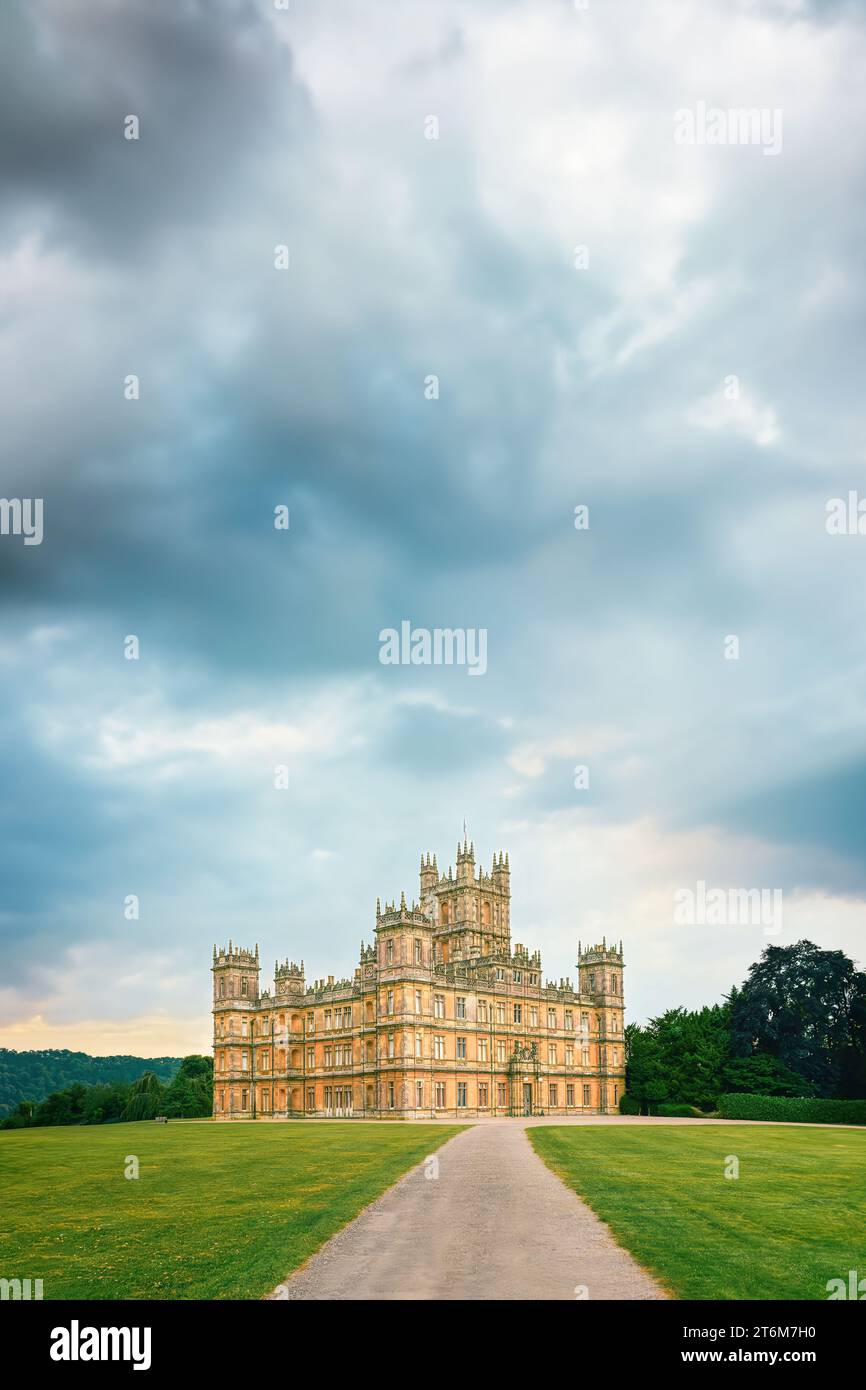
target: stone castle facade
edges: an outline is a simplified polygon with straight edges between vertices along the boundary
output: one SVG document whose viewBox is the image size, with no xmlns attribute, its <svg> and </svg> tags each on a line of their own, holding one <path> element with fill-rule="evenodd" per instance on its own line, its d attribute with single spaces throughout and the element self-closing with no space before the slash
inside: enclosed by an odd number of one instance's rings
<svg viewBox="0 0 866 1390">
<path fill-rule="evenodd" d="M 303 962 L 276 963 L 273 991 L 260 992 L 259 952 L 233 946 L 213 951 L 214 1119 L 330 1117 L 410 1118 L 616 1112 L 624 1088 L 623 951 L 605 943 L 578 951 L 578 983 L 544 981 L 540 953 L 511 942 L 509 859 L 500 853 L 488 873 L 475 869 L 474 847 L 465 841 L 457 852 L 456 873 L 439 874 L 435 857 L 421 858 L 419 903 L 377 904 L 374 942 L 363 946 L 352 978 L 305 981 Z"/>
</svg>

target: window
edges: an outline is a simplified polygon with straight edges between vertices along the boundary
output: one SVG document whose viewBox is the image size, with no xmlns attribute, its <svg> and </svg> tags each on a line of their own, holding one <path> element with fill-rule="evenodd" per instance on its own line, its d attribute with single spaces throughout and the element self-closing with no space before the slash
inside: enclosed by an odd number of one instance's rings
<svg viewBox="0 0 866 1390">
<path fill-rule="evenodd" d="M 324 1011 L 324 1027 L 326 1031 L 331 1030 L 332 1026 L 332 1014 L 330 1009 Z"/>
<path fill-rule="evenodd" d="M 466 1108 L 467 1102 L 467 1086 L 465 1082 L 458 1082 L 457 1087 L 457 1104 L 458 1108 Z"/>
<path fill-rule="evenodd" d="M 550 1043 L 548 1050 L 548 1061 L 550 1065 L 557 1065 L 557 1047 L 556 1043 Z"/>
<path fill-rule="evenodd" d="M 488 1021 L 488 1004 L 486 1000 L 479 1000 L 477 1005 L 478 1015 L 478 1021 L 485 1023 Z"/>
<path fill-rule="evenodd" d="M 478 1102 L 479 1108 L 487 1108 L 489 1104 L 489 1100 L 488 1098 L 489 1092 L 487 1083 L 479 1083 L 478 1092 Z"/>
<path fill-rule="evenodd" d="M 505 1022 L 505 1006 L 504 1002 L 497 1002 L 496 1011 L 497 1018 L 496 1019 L 497 1023 L 504 1024 Z"/>
<path fill-rule="evenodd" d="M 329 1069 L 333 1064 L 333 1050 L 331 1046 L 325 1046 L 324 1051 L 324 1066 Z"/>
<path fill-rule="evenodd" d="M 555 1009 L 548 1008 L 547 1013 L 547 1026 L 551 1029 L 556 1029 L 557 1025 Z"/>
<path fill-rule="evenodd" d="M 388 1059 L 394 1059 L 395 1055 L 395 1037 L 394 1033 L 388 1033 Z"/>
<path fill-rule="evenodd" d="M 440 995 L 434 995 L 434 1016 L 437 1018 L 445 1018 L 445 1003 L 444 996 Z"/>
<path fill-rule="evenodd" d="M 457 1037 L 457 1058 L 461 1060 L 466 1060 L 466 1037 Z"/>
<path fill-rule="evenodd" d="M 219 1091 L 219 1107 L 221 1111 L 225 1111 L 225 1089 Z"/>
<path fill-rule="evenodd" d="M 312 1112 L 315 1108 L 315 1093 L 313 1088 L 309 1088 L 307 1091 L 307 1110 Z"/>
<path fill-rule="evenodd" d="M 537 1006 L 532 1006 L 530 1009 L 530 1024 L 533 1028 L 538 1026 L 538 1010 Z"/>
<path fill-rule="evenodd" d="M 565 1012 L 565 1018 L 564 1027 L 570 1030 L 574 1028 L 574 1018 L 573 1011 L 568 1008 Z"/>
<path fill-rule="evenodd" d="M 588 1014 L 584 1012 L 585 1013 L 581 1013 L 581 1030 L 584 1032 L 588 1032 L 589 1026 L 589 1021 Z"/>
<path fill-rule="evenodd" d="M 307 1065 L 309 1069 L 314 1069 L 315 1065 L 315 1053 L 314 1048 L 311 1047 L 307 1049 Z"/>
<path fill-rule="evenodd" d="M 248 1022 L 246 1018 L 242 1018 L 242 1036 L 245 1037 L 247 1036 L 248 1028 Z"/>
<path fill-rule="evenodd" d="M 614 1084 L 614 1103 L 618 1105 L 619 1097 L 619 1088 L 617 1084 Z"/>
<path fill-rule="evenodd" d="M 515 1024 L 520 1024 L 522 1021 L 522 1005 L 516 1002 L 513 1006 L 513 1020 Z"/>
<path fill-rule="evenodd" d="M 395 1088 L 393 1082 L 388 1082 L 388 1105 L 390 1109 L 395 1109 Z"/>
<path fill-rule="evenodd" d="M 574 1048 L 573 1044 L 566 1044 L 565 1051 L 565 1062 L 567 1066 L 572 1066 L 574 1063 Z"/>
<path fill-rule="evenodd" d="M 420 990 L 415 990 L 415 1014 L 422 1014 L 422 994 Z"/>
<path fill-rule="evenodd" d="M 497 1103 L 499 1107 L 505 1107 L 506 1103 L 506 1083 L 499 1082 L 501 1083 L 497 1083 Z"/>
<path fill-rule="evenodd" d="M 588 1107 L 591 1103 L 590 1094 L 590 1086 L 587 1084 L 583 1084 L 583 1105 Z"/>
<path fill-rule="evenodd" d="M 482 1036 L 477 1039 L 478 1055 L 479 1062 L 488 1062 L 488 1039 Z"/>
<path fill-rule="evenodd" d="M 422 943 L 420 939 L 414 939 L 414 962 L 417 966 L 422 964 Z"/>
<path fill-rule="evenodd" d="M 529 981 L 530 985 L 537 985 L 538 981 L 537 975 L 533 973 L 529 977 Z"/>
<path fill-rule="evenodd" d="M 249 1106 L 249 1093 L 247 1089 L 242 1089 L 241 1094 L 241 1110 L 247 1110 Z"/>
<path fill-rule="evenodd" d="M 248 1067 L 248 1055 L 246 1051 L 243 1051 L 241 1055 L 241 1067 L 242 1071 L 246 1071 Z"/>
<path fill-rule="evenodd" d="M 495 973 L 495 977 L 497 981 L 504 981 L 505 977 L 505 973 L 503 968 L 497 967 Z"/>
<path fill-rule="evenodd" d="M 588 1047 L 582 1047 L 582 1065 L 587 1066 L 590 1064 L 590 1055 Z"/>
<path fill-rule="evenodd" d="M 567 1107 L 573 1107 L 575 1102 L 574 1097 L 575 1089 L 573 1084 L 568 1084 L 566 1087 L 566 1103 Z"/>
<path fill-rule="evenodd" d="M 386 947 L 386 960 L 388 965 L 392 964 L 394 959 L 394 943 L 393 939 L 388 939 Z"/>
<path fill-rule="evenodd" d="M 219 995 L 222 999 L 225 997 L 225 981 L 224 977 L 220 977 L 219 986 Z"/>
<path fill-rule="evenodd" d="M 466 1019 L 466 1002 L 465 998 L 458 997 L 456 1001 L 456 1017 L 459 1019 Z"/>
<path fill-rule="evenodd" d="M 506 1060 L 506 1040 L 498 1039 L 496 1043 L 496 1061 L 504 1064 Z"/>
<path fill-rule="evenodd" d="M 387 1014 L 394 1014 L 394 991 L 390 989 L 387 993 L 387 997 L 386 1010 Z"/>
<path fill-rule="evenodd" d="M 420 1081 L 416 1081 L 416 1108 L 423 1108 L 423 1083 Z"/>
<path fill-rule="evenodd" d="M 445 1059 L 445 1040 L 443 1035 L 437 1035 L 434 1039 L 434 1057 L 439 1060 Z"/>
<path fill-rule="evenodd" d="M 522 972 L 519 970 L 514 970 L 513 977 L 514 983 L 522 983 Z"/>
<path fill-rule="evenodd" d="M 419 1033 L 415 1035 L 415 1054 L 416 1058 L 421 1058 L 423 1055 L 423 1035 Z"/>
<path fill-rule="evenodd" d="M 241 982 L 241 992 L 242 996 L 248 996 L 248 981 L 246 977 L 244 977 Z"/>
<path fill-rule="evenodd" d="M 618 1049 L 614 1048 L 613 1051 L 613 1065 L 618 1067 Z"/>
<path fill-rule="evenodd" d="M 549 1089 L 549 1103 L 551 1107 L 556 1107 L 558 1104 L 558 1084 L 550 1084 Z"/>
<path fill-rule="evenodd" d="M 315 1016 L 312 1012 L 307 1015 L 307 1028 L 310 1033 L 314 1033 L 315 1029 Z"/>
<path fill-rule="evenodd" d="M 435 1108 L 440 1109 L 445 1108 L 446 1102 L 446 1090 L 445 1083 L 437 1082 L 435 1085 Z"/>
<path fill-rule="evenodd" d="M 591 972 L 589 977 L 590 981 L 590 992 L 596 992 L 596 972 Z"/>
</svg>

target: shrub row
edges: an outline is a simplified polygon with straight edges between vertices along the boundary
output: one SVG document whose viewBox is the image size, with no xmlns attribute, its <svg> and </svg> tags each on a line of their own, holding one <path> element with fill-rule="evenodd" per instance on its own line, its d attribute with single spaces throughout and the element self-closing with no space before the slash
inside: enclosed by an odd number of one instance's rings
<svg viewBox="0 0 866 1390">
<path fill-rule="evenodd" d="M 866 1100 L 845 1100 L 779 1097 L 734 1093 L 720 1096 L 718 1104 L 718 1114 L 720 1118 L 733 1119 L 838 1124 L 866 1124 Z"/>
</svg>

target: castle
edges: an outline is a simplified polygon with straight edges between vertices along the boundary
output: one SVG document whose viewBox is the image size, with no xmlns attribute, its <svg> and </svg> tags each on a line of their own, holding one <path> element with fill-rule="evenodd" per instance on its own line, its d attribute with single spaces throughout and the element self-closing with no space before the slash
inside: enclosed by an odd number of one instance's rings
<svg viewBox="0 0 866 1390">
<path fill-rule="evenodd" d="M 276 963 L 273 992 L 259 992 L 259 953 L 230 945 L 213 953 L 214 1119 L 341 1117 L 400 1118 L 602 1113 L 616 1111 L 624 1090 L 623 951 L 605 943 L 578 951 L 578 983 L 543 981 L 540 953 L 511 942 L 509 856 L 495 856 L 490 874 L 475 870 L 474 846 L 464 841 L 457 851 L 456 872 L 439 875 L 435 856 L 420 861 L 420 903 L 376 904 L 375 942 L 362 946 L 353 978 L 305 983 L 304 964 Z"/>
</svg>

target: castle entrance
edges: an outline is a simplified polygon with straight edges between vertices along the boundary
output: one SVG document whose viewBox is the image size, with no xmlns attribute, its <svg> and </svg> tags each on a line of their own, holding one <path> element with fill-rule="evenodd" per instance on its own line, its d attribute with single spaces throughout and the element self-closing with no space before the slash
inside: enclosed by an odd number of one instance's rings
<svg viewBox="0 0 866 1390">
<path fill-rule="evenodd" d="M 515 1042 L 514 1049 L 508 1063 L 509 1087 L 509 1113 L 513 1116 L 529 1116 L 533 1114 L 533 1090 L 536 1098 L 536 1113 L 542 1113 L 541 1100 L 541 1072 L 537 1049 L 535 1043 L 525 1045 Z"/>
</svg>

